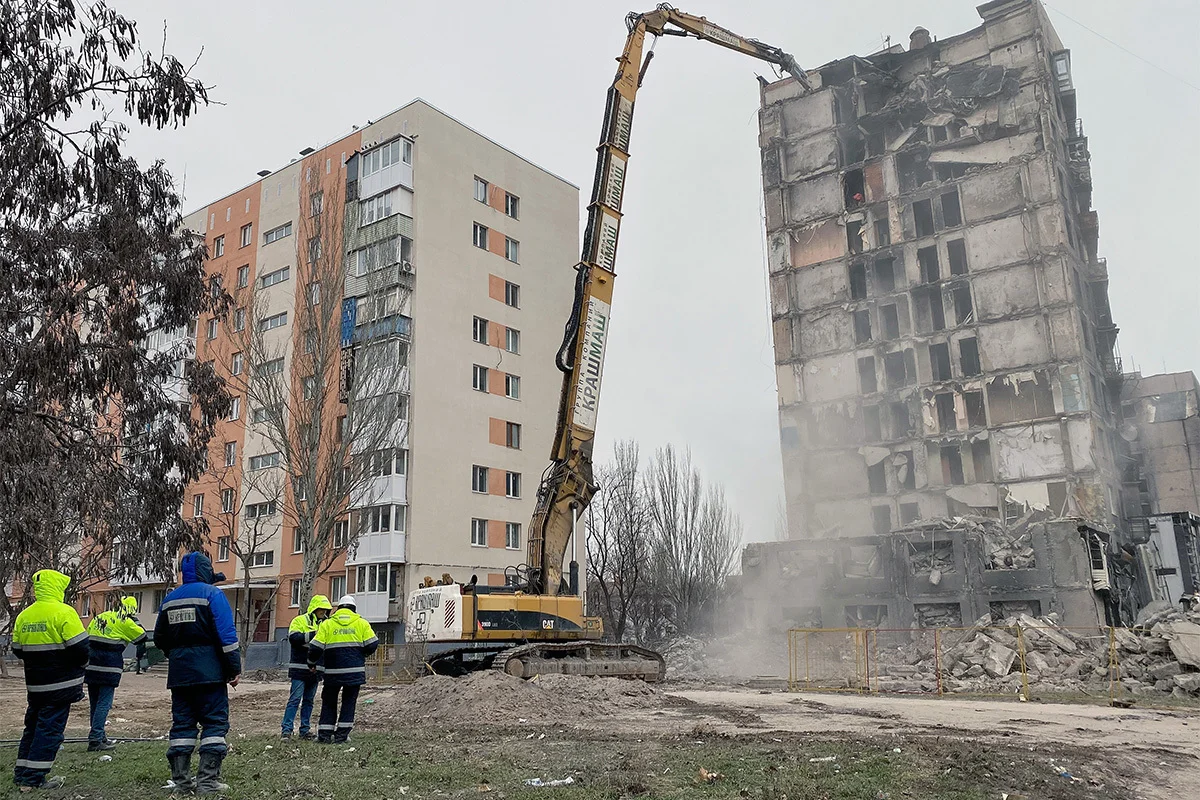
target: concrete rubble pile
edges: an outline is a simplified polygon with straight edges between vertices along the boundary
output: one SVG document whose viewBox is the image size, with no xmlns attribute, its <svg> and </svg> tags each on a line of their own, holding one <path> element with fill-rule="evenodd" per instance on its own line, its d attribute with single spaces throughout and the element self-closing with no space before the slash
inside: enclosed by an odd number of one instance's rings
<svg viewBox="0 0 1200 800">
<path fill-rule="evenodd" d="M 1135 628 L 1115 628 L 1111 644 L 1107 627 L 1085 630 L 1061 628 L 1056 614 L 1036 618 L 1023 614 L 996 623 L 988 616 L 981 617 L 969 629 L 940 631 L 940 653 L 936 653 L 933 631 L 912 632 L 904 643 L 884 643 L 882 632 L 873 655 L 879 662 L 871 668 L 872 686 L 883 692 L 938 692 L 938 671 L 940 667 L 944 693 L 1019 693 L 1024 683 L 1020 651 L 1024 647 L 1024 670 L 1033 693 L 1087 694 L 1100 696 L 1108 694 L 1113 643 L 1116 650 L 1116 675 L 1128 694 L 1183 698 L 1200 696 L 1200 614 L 1187 615 L 1172 609 L 1156 614 Z"/>
<path fill-rule="evenodd" d="M 788 673 L 786 636 L 768 636 L 751 630 L 707 641 L 685 636 L 678 637 L 662 650 L 667 664 L 666 676 L 670 679 L 691 680 L 744 679 L 762 676 L 786 677 Z"/>
</svg>

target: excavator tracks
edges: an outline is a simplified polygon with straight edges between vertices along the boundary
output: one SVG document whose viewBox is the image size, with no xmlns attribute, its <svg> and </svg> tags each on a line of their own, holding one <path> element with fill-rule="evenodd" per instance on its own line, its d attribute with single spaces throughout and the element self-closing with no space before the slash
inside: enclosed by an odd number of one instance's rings
<svg viewBox="0 0 1200 800">
<path fill-rule="evenodd" d="M 665 677 L 665 659 L 660 653 L 636 645 L 604 643 L 583 640 L 575 642 L 531 643 L 514 646 L 495 655 L 491 668 L 518 677 L 526 679 L 545 674 L 564 674 L 603 677 L 617 677 L 642 680 L 652 683 L 660 681 Z"/>
</svg>

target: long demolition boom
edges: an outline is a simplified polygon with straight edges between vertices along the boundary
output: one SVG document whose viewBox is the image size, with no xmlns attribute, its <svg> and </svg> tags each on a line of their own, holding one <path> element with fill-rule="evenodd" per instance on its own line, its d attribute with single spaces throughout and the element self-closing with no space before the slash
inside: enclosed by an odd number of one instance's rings
<svg viewBox="0 0 1200 800">
<path fill-rule="evenodd" d="M 808 89 L 808 80 L 793 58 L 778 48 L 739 36 L 700 17 L 683 13 L 664 3 L 649 13 L 630 13 L 626 19 L 628 35 L 613 84 L 608 92 L 593 187 L 576 281 L 573 305 L 556 360 L 564 376 L 551 463 L 540 486 L 528 540 L 529 592 L 556 595 L 563 592 L 563 563 L 576 523 L 598 488 L 593 484 L 592 452 L 615 276 L 616 254 L 635 97 L 653 54 L 653 49 L 642 59 L 645 35 L 693 36 L 778 65 Z"/>
</svg>

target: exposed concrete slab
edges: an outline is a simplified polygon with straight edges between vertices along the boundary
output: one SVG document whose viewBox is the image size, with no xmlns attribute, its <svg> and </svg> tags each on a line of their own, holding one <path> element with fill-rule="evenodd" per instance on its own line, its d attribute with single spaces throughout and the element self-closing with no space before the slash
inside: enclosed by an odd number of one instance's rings
<svg viewBox="0 0 1200 800">
<path fill-rule="evenodd" d="M 786 191 L 786 216 L 788 224 L 804 224 L 820 218 L 836 214 L 842 210 L 843 204 L 842 190 L 840 176 L 836 174 L 826 174 L 790 187 Z"/>
<path fill-rule="evenodd" d="M 847 242 L 845 229 L 838 219 L 829 219 L 809 226 L 794 229 L 790 232 L 791 244 L 791 261 L 796 269 L 842 257 L 847 254 Z M 838 264 L 838 269 L 845 274 L 845 266 Z"/>
<path fill-rule="evenodd" d="M 979 328 L 980 351 L 984 369 L 988 371 L 1011 369 L 1042 363 L 1050 360 L 1047 332 L 1043 319 L 1039 317 L 996 322 Z"/>
<path fill-rule="evenodd" d="M 1065 472 L 1067 465 L 1064 440 L 1058 423 L 1053 422 L 991 431 L 991 442 L 998 478 L 1008 481 L 1052 476 Z"/>
<path fill-rule="evenodd" d="M 1037 140 L 1037 133 L 1027 133 L 1003 139 L 984 142 L 974 142 L 962 139 L 960 144 L 945 146 L 930 153 L 929 163 L 957 163 L 977 165 L 999 165 L 1028 154 Z"/>
<path fill-rule="evenodd" d="M 1026 264 L 1002 270 L 996 270 L 975 276 L 973 283 L 978 318 L 982 321 L 992 320 L 1010 316 L 1037 309 L 1040 305 L 1040 300 L 1035 269 L 1034 265 Z"/>
<path fill-rule="evenodd" d="M 781 171 L 783 180 L 789 182 L 800 180 L 824 172 L 836 169 L 838 165 L 838 143 L 836 135 L 832 132 L 818 134 L 799 141 L 787 141 L 782 147 Z"/>
<path fill-rule="evenodd" d="M 834 126 L 833 91 L 828 89 L 787 100 L 781 107 L 782 123 L 782 135 L 789 138 L 808 135 Z"/>
</svg>

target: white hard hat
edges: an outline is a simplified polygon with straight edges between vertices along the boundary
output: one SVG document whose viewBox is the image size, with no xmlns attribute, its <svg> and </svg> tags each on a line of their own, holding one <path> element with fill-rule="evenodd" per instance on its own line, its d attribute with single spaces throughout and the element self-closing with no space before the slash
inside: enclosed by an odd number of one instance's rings
<svg viewBox="0 0 1200 800">
<path fill-rule="evenodd" d="M 339 599 L 337 604 L 339 607 L 348 606 L 355 608 L 357 604 L 353 595 L 346 594 Z"/>
</svg>

